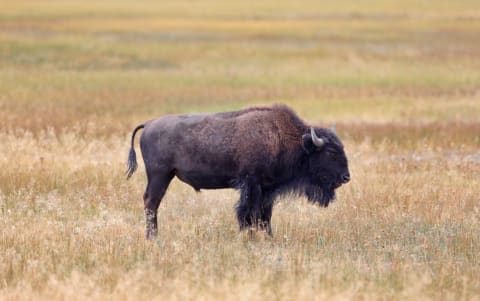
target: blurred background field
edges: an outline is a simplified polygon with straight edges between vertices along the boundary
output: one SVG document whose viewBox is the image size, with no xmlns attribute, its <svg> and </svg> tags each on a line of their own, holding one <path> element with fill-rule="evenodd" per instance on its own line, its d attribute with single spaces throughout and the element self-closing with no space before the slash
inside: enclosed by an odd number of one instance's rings
<svg viewBox="0 0 480 301">
<path fill-rule="evenodd" d="M 433 299 L 478 300 L 480 296 L 480 202 L 480 5 L 479 1 L 362 1 L 344 0 L 327 3 L 306 1 L 0 1 L 0 257 L 0 299 L 142 299 L 221 300 L 364 299 Z M 338 200 L 327 209 L 314 208 L 302 199 L 282 198 L 273 213 L 274 238 L 249 240 L 238 232 L 233 209 L 238 194 L 229 190 L 196 192 L 180 182 L 173 182 L 160 208 L 160 239 L 153 244 L 143 239 L 144 224 L 141 198 L 146 180 L 142 167 L 128 183 L 123 176 L 131 131 L 136 125 L 163 114 L 220 111 L 275 103 L 286 103 L 309 123 L 336 127 L 350 159 L 352 182 L 338 190 Z"/>
</svg>

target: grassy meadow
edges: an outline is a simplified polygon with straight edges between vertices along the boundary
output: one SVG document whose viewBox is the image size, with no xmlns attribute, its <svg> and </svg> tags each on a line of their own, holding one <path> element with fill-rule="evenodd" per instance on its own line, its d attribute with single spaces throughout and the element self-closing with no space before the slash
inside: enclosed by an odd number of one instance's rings
<svg viewBox="0 0 480 301">
<path fill-rule="evenodd" d="M 449 300 L 480 300 L 480 2 L 472 0 L 448 1 L 418 1 L 342 0 L 326 3 L 319 1 L 123 1 L 0 1 L 0 300 Z M 127 182 L 124 175 L 132 128 L 151 118 L 170 113 L 213 112 L 275 103 L 289 104 L 305 121 L 327 127 L 335 125 L 350 160 L 351 182 L 337 190 L 337 200 L 326 209 L 314 207 L 301 198 L 284 197 L 278 201 L 273 214 L 273 239 L 259 233 L 253 238 L 239 232 L 233 208 L 239 195 L 229 190 L 195 192 L 190 187 L 174 179 L 159 209 L 159 239 L 153 242 L 144 240 L 143 191 L 147 180 L 140 155 L 138 172 Z"/>
</svg>

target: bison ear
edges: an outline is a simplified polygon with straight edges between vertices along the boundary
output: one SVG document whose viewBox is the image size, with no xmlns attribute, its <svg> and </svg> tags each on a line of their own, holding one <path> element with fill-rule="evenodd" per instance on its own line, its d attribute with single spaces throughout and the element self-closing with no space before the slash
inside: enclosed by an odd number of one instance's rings
<svg viewBox="0 0 480 301">
<path fill-rule="evenodd" d="M 306 153 L 309 154 L 315 151 L 316 150 L 316 146 L 313 143 L 311 134 L 304 134 L 302 137 L 302 146 Z"/>
</svg>

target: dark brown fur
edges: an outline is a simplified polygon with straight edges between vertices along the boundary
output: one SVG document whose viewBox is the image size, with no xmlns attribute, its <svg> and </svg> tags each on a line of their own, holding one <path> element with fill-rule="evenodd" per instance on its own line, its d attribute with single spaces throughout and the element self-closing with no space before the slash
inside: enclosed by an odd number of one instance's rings
<svg viewBox="0 0 480 301">
<path fill-rule="evenodd" d="M 336 134 L 327 129 L 315 128 L 315 134 L 325 141 L 325 145 L 320 148 L 313 145 L 309 127 L 288 107 L 281 105 L 270 107 L 256 107 L 237 111 L 199 115 L 169 115 L 152 120 L 136 128 L 132 136 L 132 146 L 129 157 L 128 177 L 136 170 L 136 161 L 133 141 L 135 132 L 144 126 L 140 144 L 146 168 L 148 183 L 144 198 L 147 221 L 147 237 L 154 237 L 157 233 L 157 209 L 171 179 L 175 176 L 197 190 L 204 189 L 233 188 L 241 190 L 240 200 L 237 206 L 237 216 L 241 229 L 252 226 L 265 227 L 271 233 L 270 220 L 275 196 L 280 193 L 291 191 L 301 194 L 305 193 L 311 202 L 317 202 L 325 206 L 334 198 L 334 190 L 349 179 L 348 164 L 342 145 Z"/>
</svg>

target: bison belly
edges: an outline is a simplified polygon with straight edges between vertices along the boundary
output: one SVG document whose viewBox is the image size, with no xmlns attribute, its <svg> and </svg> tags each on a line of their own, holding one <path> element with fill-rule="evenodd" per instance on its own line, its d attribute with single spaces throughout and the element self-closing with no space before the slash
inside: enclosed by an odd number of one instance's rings
<svg viewBox="0 0 480 301">
<path fill-rule="evenodd" d="M 180 180 L 190 185 L 196 190 L 205 189 L 215 189 L 230 188 L 232 181 L 231 177 L 223 175 L 217 175 L 205 174 L 205 173 L 193 170 L 187 171 L 177 170 L 176 175 Z"/>
<path fill-rule="evenodd" d="M 237 176 L 236 175 L 237 166 L 236 165 L 230 156 L 213 155 L 208 156 L 198 154 L 183 157 L 179 160 L 176 160 L 175 173 L 178 178 L 184 182 L 190 185 L 196 190 L 205 189 L 212 189 L 231 188 L 233 182 Z"/>
</svg>

